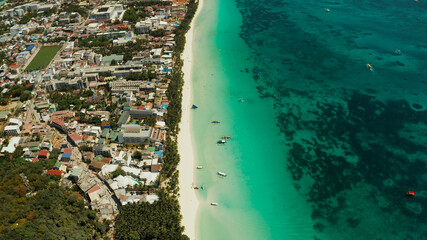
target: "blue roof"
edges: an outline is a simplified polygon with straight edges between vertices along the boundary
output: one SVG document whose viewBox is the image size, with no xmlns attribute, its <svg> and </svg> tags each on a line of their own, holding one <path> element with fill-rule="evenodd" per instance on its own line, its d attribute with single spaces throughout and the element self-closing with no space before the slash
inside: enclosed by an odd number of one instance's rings
<svg viewBox="0 0 427 240">
<path fill-rule="evenodd" d="M 162 104 L 161 107 L 161 109 L 167 109 L 168 105 L 166 104 Z"/>
<path fill-rule="evenodd" d="M 153 154 L 159 155 L 159 158 L 162 158 L 163 152 L 162 150 L 158 151 L 154 151 L 156 152 Z"/>
<path fill-rule="evenodd" d="M 31 51 L 35 46 L 36 45 L 31 45 L 26 48 L 27 51 Z"/>
<path fill-rule="evenodd" d="M 63 153 L 62 157 L 64 160 L 64 158 L 68 159 L 71 158 L 72 154 L 73 153 Z"/>
<path fill-rule="evenodd" d="M 172 68 L 168 67 L 167 67 L 162 70 L 165 72 L 169 72 L 173 70 Z"/>
</svg>

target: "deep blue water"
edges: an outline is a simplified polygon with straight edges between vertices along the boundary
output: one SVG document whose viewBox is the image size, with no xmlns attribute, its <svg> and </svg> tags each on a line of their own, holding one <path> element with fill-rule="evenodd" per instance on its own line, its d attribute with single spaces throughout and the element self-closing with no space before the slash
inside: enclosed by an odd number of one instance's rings
<svg viewBox="0 0 427 240">
<path fill-rule="evenodd" d="M 311 206 L 311 217 L 315 234 L 314 239 L 427 239 L 427 94 L 427 12 L 427 2 L 406 0 L 338 0 L 334 1 L 316 0 L 235 0 L 243 18 L 240 35 L 250 49 L 253 66 L 247 71 L 256 83 L 258 92 L 262 99 L 274 102 L 275 119 L 282 136 L 282 143 L 288 150 L 281 161 L 293 178 L 294 191 L 298 191 Z M 416 196 L 411 198 L 404 195 L 409 190 L 415 190 Z M 365 66 L 369 63 L 373 67 L 372 71 Z"/>
</svg>

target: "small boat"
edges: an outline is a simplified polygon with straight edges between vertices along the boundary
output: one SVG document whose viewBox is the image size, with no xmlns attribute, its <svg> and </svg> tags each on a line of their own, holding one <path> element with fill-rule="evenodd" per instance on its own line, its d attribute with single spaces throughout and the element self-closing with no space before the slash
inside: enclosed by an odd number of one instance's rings
<svg viewBox="0 0 427 240">
<path fill-rule="evenodd" d="M 196 190 L 200 188 L 196 187 L 194 187 L 195 190 L 196 188 Z"/>
<path fill-rule="evenodd" d="M 243 97 L 242 97 L 238 99 L 238 102 L 244 102 L 245 101 Z"/>
<path fill-rule="evenodd" d="M 330 12 L 330 9 L 326 8 L 325 11 L 326 12 Z"/>
<path fill-rule="evenodd" d="M 226 140 L 221 140 L 217 141 L 217 144 L 226 144 L 227 143 Z"/>
<path fill-rule="evenodd" d="M 218 203 L 214 202 L 211 202 L 211 205 L 214 206 L 218 206 Z"/>
<path fill-rule="evenodd" d="M 198 108 L 195 104 L 194 106 L 193 104 L 192 109 L 197 109 Z"/>
<path fill-rule="evenodd" d="M 409 191 L 405 194 L 408 196 L 415 196 L 415 192 L 413 191 Z"/>
<path fill-rule="evenodd" d="M 400 49 L 396 49 L 395 51 L 395 55 L 401 55 L 401 50 Z"/>
<path fill-rule="evenodd" d="M 228 176 L 227 175 L 226 173 L 222 172 L 217 172 L 218 175 L 224 177 Z"/>
<path fill-rule="evenodd" d="M 371 71 L 374 71 L 374 69 L 371 64 L 367 63 L 366 66 L 367 69 Z"/>
<path fill-rule="evenodd" d="M 197 169 L 202 169 L 203 167 L 204 166 L 199 166 L 201 165 L 197 166 Z"/>
<path fill-rule="evenodd" d="M 210 123 L 218 124 L 221 122 L 219 121 L 213 121 Z"/>
<path fill-rule="evenodd" d="M 223 136 L 222 139 L 231 139 L 231 136 Z"/>
<path fill-rule="evenodd" d="M 202 191 L 204 188 L 204 186 L 201 186 Z"/>
</svg>

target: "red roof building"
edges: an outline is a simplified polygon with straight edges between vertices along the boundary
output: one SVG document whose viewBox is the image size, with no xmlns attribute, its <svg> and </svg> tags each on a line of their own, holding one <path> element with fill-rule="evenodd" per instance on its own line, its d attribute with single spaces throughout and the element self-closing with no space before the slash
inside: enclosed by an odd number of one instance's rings
<svg viewBox="0 0 427 240">
<path fill-rule="evenodd" d="M 98 185 L 96 185 L 93 187 L 87 192 L 88 194 L 98 191 L 100 188 Z"/>
<path fill-rule="evenodd" d="M 51 125 L 59 130 L 63 131 L 64 132 L 68 131 L 67 130 L 66 125 L 65 127 L 65 122 L 58 118 L 53 118 L 55 119 L 52 119 Z"/>
<path fill-rule="evenodd" d="M 161 168 L 161 164 L 155 164 L 151 165 L 151 171 L 154 172 L 160 172 L 162 167 Z"/>
<path fill-rule="evenodd" d="M 55 124 L 61 127 L 64 127 L 65 126 L 65 122 L 57 118 L 56 118 L 52 120 L 52 124 Z"/>
<path fill-rule="evenodd" d="M 63 171 L 61 170 L 54 169 L 50 169 L 49 171 L 48 169 L 47 175 L 57 176 L 61 176 L 63 175 Z"/>
<path fill-rule="evenodd" d="M 63 152 L 66 153 L 72 153 L 72 148 L 65 148 Z"/>
<path fill-rule="evenodd" d="M 39 160 L 41 158 L 47 159 L 49 154 L 49 151 L 47 150 L 40 150 L 38 156 Z"/>
<path fill-rule="evenodd" d="M 104 157 L 101 161 L 107 164 L 110 164 L 112 160 L 112 158 L 106 157 Z"/>
<path fill-rule="evenodd" d="M 79 135 L 75 133 L 71 133 L 73 134 L 69 134 L 68 137 L 72 142 L 76 145 L 80 144 L 82 140 L 82 136 Z"/>
<path fill-rule="evenodd" d="M 20 68 L 19 67 L 19 65 L 15 63 L 14 63 L 10 65 L 9 68 L 14 69 Z"/>
</svg>

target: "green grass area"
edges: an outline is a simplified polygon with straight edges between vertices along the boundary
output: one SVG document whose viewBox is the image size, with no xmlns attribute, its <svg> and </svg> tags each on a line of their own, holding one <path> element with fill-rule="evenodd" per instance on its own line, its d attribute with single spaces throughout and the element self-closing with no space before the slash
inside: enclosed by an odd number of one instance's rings
<svg viewBox="0 0 427 240">
<path fill-rule="evenodd" d="M 47 66 L 53 58 L 61 48 L 63 46 L 59 45 L 54 45 L 56 46 L 43 46 L 25 70 L 26 71 L 40 70 L 46 68 Z"/>
</svg>

